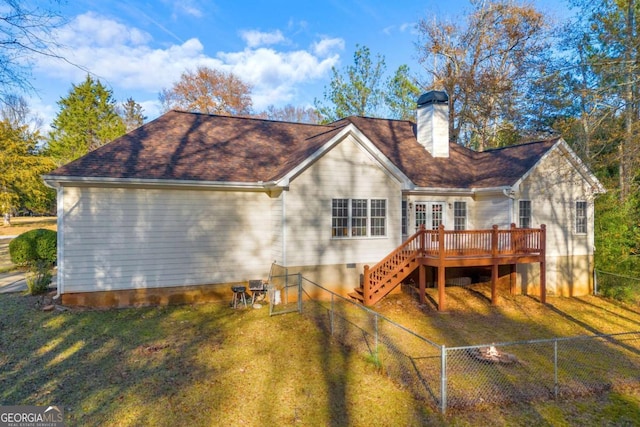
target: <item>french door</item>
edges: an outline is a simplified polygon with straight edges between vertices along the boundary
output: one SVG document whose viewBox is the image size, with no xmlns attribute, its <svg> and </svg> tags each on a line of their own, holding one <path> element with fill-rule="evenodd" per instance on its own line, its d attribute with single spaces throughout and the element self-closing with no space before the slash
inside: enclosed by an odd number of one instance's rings
<svg viewBox="0 0 640 427">
<path fill-rule="evenodd" d="M 424 225 L 426 229 L 430 229 L 434 230 L 444 223 L 444 202 L 415 202 L 415 227 L 417 232 L 421 225 Z"/>
</svg>

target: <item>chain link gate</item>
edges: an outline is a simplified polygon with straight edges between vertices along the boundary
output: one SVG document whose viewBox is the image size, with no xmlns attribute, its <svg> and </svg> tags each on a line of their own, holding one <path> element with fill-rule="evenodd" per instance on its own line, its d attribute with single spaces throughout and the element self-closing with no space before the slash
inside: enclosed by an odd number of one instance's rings
<svg viewBox="0 0 640 427">
<path fill-rule="evenodd" d="M 302 308 L 301 281 L 302 277 L 300 273 L 294 274 L 287 274 L 287 269 L 282 269 L 284 274 L 270 275 L 267 286 L 268 290 L 269 308 L 269 316 L 296 312 L 301 312 Z M 272 267 L 272 274 L 274 270 Z"/>
</svg>

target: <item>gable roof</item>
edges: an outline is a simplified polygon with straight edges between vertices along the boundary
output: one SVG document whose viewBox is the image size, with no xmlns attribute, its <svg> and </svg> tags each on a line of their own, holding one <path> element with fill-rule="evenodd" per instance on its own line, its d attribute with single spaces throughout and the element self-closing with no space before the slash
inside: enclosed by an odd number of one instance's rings
<svg viewBox="0 0 640 427">
<path fill-rule="evenodd" d="M 73 162 L 56 169 L 44 178 L 53 181 L 68 179 L 150 180 L 190 182 L 241 183 L 260 183 L 280 180 L 332 141 L 351 125 L 355 126 L 386 158 L 411 180 L 416 187 L 450 189 L 503 187 L 512 185 L 526 173 L 558 142 L 559 138 L 478 153 L 451 142 L 449 158 L 435 158 L 416 141 L 416 124 L 410 121 L 349 117 L 327 125 L 317 125 L 171 111 Z"/>
</svg>

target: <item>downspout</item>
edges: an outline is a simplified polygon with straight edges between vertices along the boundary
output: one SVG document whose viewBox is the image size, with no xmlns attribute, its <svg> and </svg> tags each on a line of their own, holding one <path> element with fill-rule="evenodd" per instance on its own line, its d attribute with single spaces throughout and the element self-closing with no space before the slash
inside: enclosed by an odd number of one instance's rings
<svg viewBox="0 0 640 427">
<path fill-rule="evenodd" d="M 286 267 L 287 265 L 287 230 L 288 224 L 287 226 L 286 203 L 286 195 L 288 191 L 286 189 L 282 191 L 282 219 L 281 217 L 282 225 L 282 265 Z"/>
<path fill-rule="evenodd" d="M 503 189 L 503 193 L 505 197 L 509 198 L 509 224 L 513 224 L 514 222 L 513 218 L 514 216 L 514 208 L 515 192 L 512 188 L 506 189 L 507 188 Z"/>
<path fill-rule="evenodd" d="M 64 191 L 62 186 L 57 186 L 57 241 L 57 257 L 56 292 L 53 299 L 57 301 L 62 295 L 64 288 L 63 271 L 64 273 L 64 234 L 63 230 L 64 226 Z"/>
</svg>

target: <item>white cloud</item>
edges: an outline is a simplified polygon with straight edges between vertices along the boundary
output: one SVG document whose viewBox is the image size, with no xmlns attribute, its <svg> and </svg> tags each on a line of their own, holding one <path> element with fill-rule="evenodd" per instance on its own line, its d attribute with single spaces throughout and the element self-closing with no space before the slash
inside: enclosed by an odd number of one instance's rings
<svg viewBox="0 0 640 427">
<path fill-rule="evenodd" d="M 56 32 L 56 40 L 64 46 L 72 47 L 87 46 L 103 46 L 127 44 L 134 45 L 141 45 L 151 41 L 151 35 L 136 28 L 131 28 L 112 20 L 104 18 L 92 12 L 88 12 L 73 19 L 70 24 L 62 28 Z"/>
<path fill-rule="evenodd" d="M 339 50 L 344 50 L 345 44 L 344 40 L 340 38 L 324 38 L 319 41 L 314 43 L 312 46 L 312 50 L 314 54 L 323 57 L 331 54 Z"/>
<path fill-rule="evenodd" d="M 325 58 L 320 58 L 307 51 L 301 50 L 289 52 L 279 52 L 268 48 L 250 49 L 246 48 L 243 52 L 223 53 L 218 55 L 223 61 L 230 71 L 239 76 L 244 80 L 253 85 L 253 93 L 254 107 L 259 110 L 271 104 L 276 104 L 290 101 L 296 93 L 296 85 L 322 78 L 339 61 L 339 55 L 335 54 Z"/>
<path fill-rule="evenodd" d="M 179 0 L 173 2 L 174 14 L 174 19 L 177 19 L 177 15 L 187 15 L 192 16 L 198 18 L 202 18 L 203 14 L 202 10 L 194 4 L 196 2 L 189 0 Z"/>
<path fill-rule="evenodd" d="M 286 40 L 280 29 L 273 32 L 263 32 L 255 30 L 246 30 L 240 32 L 240 36 L 247 43 L 248 47 L 252 48 L 261 46 L 278 44 Z"/>
<path fill-rule="evenodd" d="M 55 85 L 70 88 L 72 83 L 81 82 L 88 70 L 114 91 L 127 97 L 131 96 L 145 108 L 146 115 L 153 119 L 160 110 L 156 95 L 164 88 L 170 87 L 184 71 L 203 66 L 233 72 L 253 86 L 254 109 L 260 110 L 271 104 L 278 105 L 292 101 L 300 86 L 316 82 L 326 76 L 339 59 L 339 54 L 344 48 L 344 40 L 335 38 L 324 38 L 314 43 L 307 49 L 280 50 L 264 47 L 287 41 L 281 30 L 268 33 L 256 31 L 245 31 L 242 35 L 247 47 L 240 51 L 209 54 L 199 39 L 193 38 L 181 43 L 159 45 L 148 33 L 94 13 L 86 13 L 75 18 L 57 34 L 57 38 L 63 45 L 59 53 L 66 61 L 43 57 L 35 58 L 35 73 L 40 76 L 40 81 L 53 81 Z M 59 93 L 56 97 L 67 96 Z"/>
</svg>

